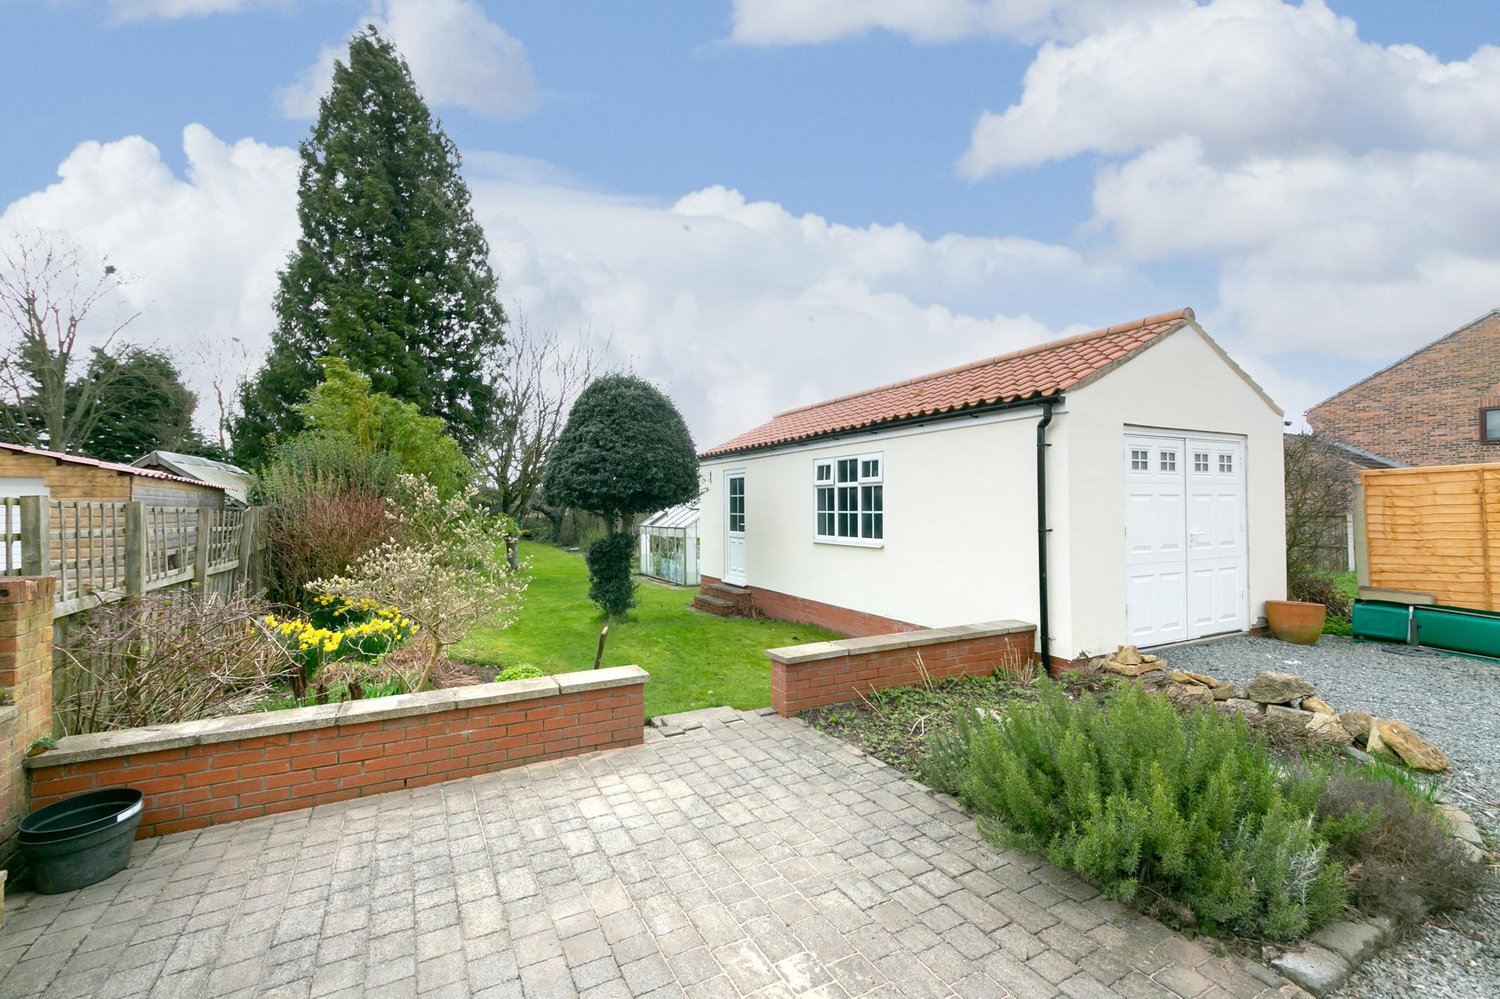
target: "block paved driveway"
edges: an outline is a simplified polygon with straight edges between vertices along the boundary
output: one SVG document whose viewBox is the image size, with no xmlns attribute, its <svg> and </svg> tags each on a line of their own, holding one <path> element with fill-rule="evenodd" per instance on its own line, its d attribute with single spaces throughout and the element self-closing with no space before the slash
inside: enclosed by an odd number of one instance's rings
<svg viewBox="0 0 1500 999">
<path fill-rule="evenodd" d="M 67 896 L 12 896 L 0 936 L 0 997 L 420 996 L 424 997 L 1045 996 L 1265 996 L 1302 994 L 1265 968 L 1211 951 L 1099 897 L 1091 887 L 1030 857 L 989 847 L 955 805 L 797 721 L 720 709 L 678 717 L 679 729 L 649 730 L 646 745 L 137 843 L 131 868 L 105 883 Z"/>
</svg>

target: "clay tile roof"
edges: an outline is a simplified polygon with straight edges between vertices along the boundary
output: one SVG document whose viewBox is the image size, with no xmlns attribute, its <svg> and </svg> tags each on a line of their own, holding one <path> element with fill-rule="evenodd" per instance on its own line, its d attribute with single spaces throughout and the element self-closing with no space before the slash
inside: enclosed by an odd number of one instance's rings
<svg viewBox="0 0 1500 999">
<path fill-rule="evenodd" d="M 1058 396 L 1193 319 L 1192 310 L 1185 308 L 1051 342 L 777 414 L 773 419 L 701 454 L 705 459 L 867 428 L 898 420 L 961 412 L 977 407 Z"/>
<path fill-rule="evenodd" d="M 186 478 L 160 471 L 98 460 L 84 456 L 49 451 L 0 441 L 0 450 L 8 452 L 49 458 L 57 462 L 98 468 L 122 474 L 179 482 L 223 490 L 225 486 L 219 484 L 193 479 Z"/>
</svg>

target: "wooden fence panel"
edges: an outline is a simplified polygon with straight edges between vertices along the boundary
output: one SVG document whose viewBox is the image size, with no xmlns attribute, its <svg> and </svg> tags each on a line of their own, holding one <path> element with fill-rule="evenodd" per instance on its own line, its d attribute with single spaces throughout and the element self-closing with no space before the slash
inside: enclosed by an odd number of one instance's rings
<svg viewBox="0 0 1500 999">
<path fill-rule="evenodd" d="M 1360 574 L 1371 586 L 1430 593 L 1442 604 L 1500 611 L 1500 464 L 1369 470 L 1362 473 L 1365 566 Z"/>
</svg>

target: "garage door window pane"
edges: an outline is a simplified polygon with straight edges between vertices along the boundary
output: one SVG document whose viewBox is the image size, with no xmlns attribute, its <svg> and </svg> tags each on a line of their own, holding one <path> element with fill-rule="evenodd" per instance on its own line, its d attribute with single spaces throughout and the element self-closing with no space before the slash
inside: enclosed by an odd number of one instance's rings
<svg viewBox="0 0 1500 999">
<path fill-rule="evenodd" d="M 1232 473 L 1234 470 L 1233 454 L 1220 453 L 1218 456 L 1218 469 L 1220 473 Z"/>
<path fill-rule="evenodd" d="M 1194 452 L 1194 472 L 1206 472 L 1210 471 L 1210 466 L 1209 453 L 1205 452 Z"/>
<path fill-rule="evenodd" d="M 1160 470 L 1163 472 L 1175 472 L 1177 467 L 1177 459 L 1175 450 L 1163 450 L 1160 454 Z"/>
<path fill-rule="evenodd" d="M 1148 450 L 1142 449 L 1131 449 L 1131 469 L 1137 471 L 1145 471 L 1149 470 L 1149 463 L 1150 455 Z"/>
</svg>

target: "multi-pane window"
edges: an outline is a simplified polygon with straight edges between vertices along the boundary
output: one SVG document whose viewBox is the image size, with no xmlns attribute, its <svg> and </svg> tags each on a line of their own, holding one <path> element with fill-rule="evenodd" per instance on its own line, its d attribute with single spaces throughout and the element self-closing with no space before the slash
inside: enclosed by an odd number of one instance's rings
<svg viewBox="0 0 1500 999">
<path fill-rule="evenodd" d="M 1146 449 L 1132 449 L 1130 453 L 1131 455 L 1131 469 L 1135 471 L 1149 471 L 1150 452 Z"/>
<path fill-rule="evenodd" d="M 745 533 L 745 480 L 743 476 L 730 476 L 727 481 L 728 489 L 728 528 L 730 532 L 739 533 Z"/>
<path fill-rule="evenodd" d="M 1218 458 L 1218 472 L 1227 474 L 1234 472 L 1234 462 L 1233 455 L 1229 453 L 1219 453 Z"/>
<path fill-rule="evenodd" d="M 1193 463 L 1193 468 L 1194 472 L 1206 473 L 1210 471 L 1210 458 L 1208 452 L 1194 452 Z"/>
<path fill-rule="evenodd" d="M 823 539 L 883 540 L 883 458 L 879 454 L 840 458 L 815 462 L 816 536 Z"/>
<path fill-rule="evenodd" d="M 1160 471 L 1165 472 L 1175 472 L 1177 465 L 1177 458 L 1175 450 L 1164 450 L 1160 452 Z"/>
</svg>

